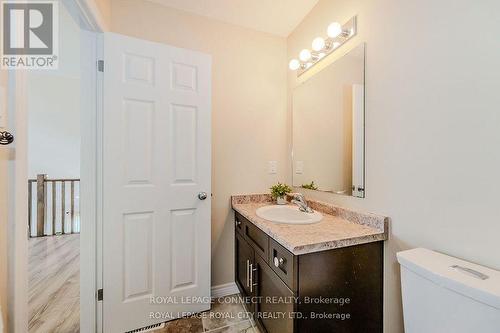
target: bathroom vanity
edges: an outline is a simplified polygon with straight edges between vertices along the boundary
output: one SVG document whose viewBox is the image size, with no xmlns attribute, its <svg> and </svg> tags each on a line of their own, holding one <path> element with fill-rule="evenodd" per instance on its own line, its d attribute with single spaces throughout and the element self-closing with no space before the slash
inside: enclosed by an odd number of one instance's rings
<svg viewBox="0 0 500 333">
<path fill-rule="evenodd" d="M 318 223 L 303 225 L 277 224 L 258 217 L 255 212 L 258 208 L 273 204 L 269 195 L 232 196 L 232 205 L 235 212 L 235 280 L 248 308 L 262 332 L 275 333 L 310 332 L 382 332 L 383 284 L 383 242 L 387 237 L 387 218 L 377 215 L 360 213 L 318 202 L 308 201 L 311 207 L 323 215 L 323 219 Z"/>
<path fill-rule="evenodd" d="M 305 202 L 301 196 L 294 196 L 302 211 L 295 205 L 276 207 L 269 194 L 232 196 L 232 206 L 235 212 L 235 280 L 247 306 L 260 329 L 265 333 L 352 332 L 374 333 L 383 331 L 383 241 L 387 239 L 388 219 L 382 216 L 364 213 L 311 200 Z M 365 46 L 363 42 L 347 52 L 332 63 L 295 87 L 292 98 L 292 186 L 298 189 L 365 198 L 365 110 L 364 106 L 365 70 Z"/>
</svg>

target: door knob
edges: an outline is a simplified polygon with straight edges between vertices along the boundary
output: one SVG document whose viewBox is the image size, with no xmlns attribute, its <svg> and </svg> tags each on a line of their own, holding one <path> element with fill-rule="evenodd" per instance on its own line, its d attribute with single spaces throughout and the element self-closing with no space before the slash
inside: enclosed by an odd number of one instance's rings
<svg viewBox="0 0 500 333">
<path fill-rule="evenodd" d="M 6 131 L 0 131 L 0 145 L 7 145 L 13 142 L 14 140 L 14 136 L 10 133 Z"/>
<path fill-rule="evenodd" d="M 284 264 L 284 260 L 285 259 L 281 258 L 274 257 L 274 261 L 273 259 L 275 267 L 279 267 Z"/>
<path fill-rule="evenodd" d="M 201 200 L 205 200 L 207 197 L 207 193 L 205 192 L 201 192 L 198 194 L 198 198 Z"/>
</svg>

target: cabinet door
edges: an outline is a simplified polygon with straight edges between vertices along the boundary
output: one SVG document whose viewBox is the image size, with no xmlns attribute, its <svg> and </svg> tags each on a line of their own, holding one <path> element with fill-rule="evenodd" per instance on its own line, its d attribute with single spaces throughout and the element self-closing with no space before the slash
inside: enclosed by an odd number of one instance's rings
<svg viewBox="0 0 500 333">
<path fill-rule="evenodd" d="M 271 268 L 267 264 L 262 258 L 256 256 L 256 270 L 254 274 L 254 278 L 255 284 L 254 289 L 259 300 L 256 304 L 256 310 L 255 317 L 267 333 L 292 333 L 294 330 L 294 320 L 293 318 L 295 306 L 292 292 Z"/>
<path fill-rule="evenodd" d="M 250 290 L 249 280 L 249 267 L 254 261 L 254 250 L 250 246 L 243 238 L 239 233 L 235 233 L 235 279 L 241 292 L 243 297 L 250 296 L 253 294 Z"/>
</svg>

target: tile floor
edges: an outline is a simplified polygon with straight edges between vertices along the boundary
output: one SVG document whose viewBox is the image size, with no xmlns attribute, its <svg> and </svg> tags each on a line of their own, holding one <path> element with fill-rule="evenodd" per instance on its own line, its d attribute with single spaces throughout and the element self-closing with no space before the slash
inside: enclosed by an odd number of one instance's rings
<svg viewBox="0 0 500 333">
<path fill-rule="evenodd" d="M 238 294 L 214 300 L 210 311 L 205 312 L 188 318 L 184 318 L 168 322 L 164 328 L 153 331 L 155 333 L 198 333 L 202 332 L 219 333 L 261 333 L 255 325 L 249 314 L 246 311 Z"/>
</svg>

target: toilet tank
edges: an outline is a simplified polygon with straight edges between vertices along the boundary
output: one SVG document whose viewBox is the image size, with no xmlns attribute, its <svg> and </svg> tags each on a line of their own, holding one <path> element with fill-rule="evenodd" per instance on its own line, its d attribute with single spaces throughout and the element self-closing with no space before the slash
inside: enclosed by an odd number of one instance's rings
<svg viewBox="0 0 500 333">
<path fill-rule="evenodd" d="M 500 333 L 500 272 L 478 265 L 423 248 L 418 248 L 397 253 L 397 257 L 401 267 L 401 280 L 405 333 Z"/>
</svg>

